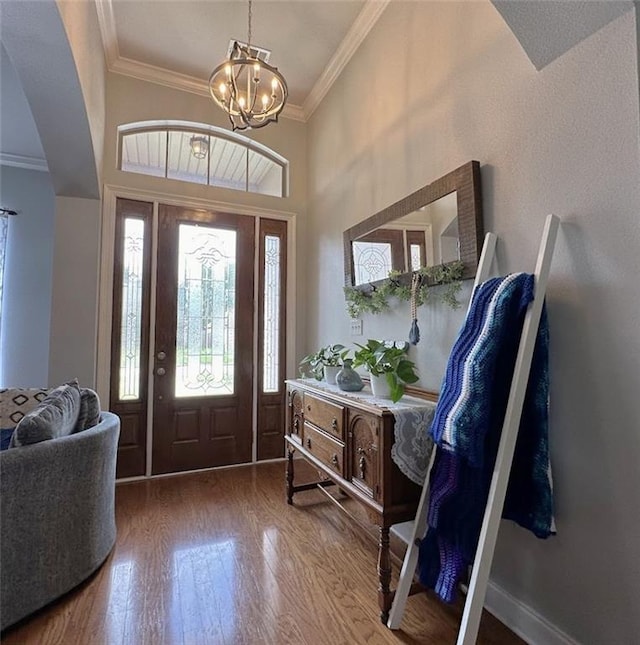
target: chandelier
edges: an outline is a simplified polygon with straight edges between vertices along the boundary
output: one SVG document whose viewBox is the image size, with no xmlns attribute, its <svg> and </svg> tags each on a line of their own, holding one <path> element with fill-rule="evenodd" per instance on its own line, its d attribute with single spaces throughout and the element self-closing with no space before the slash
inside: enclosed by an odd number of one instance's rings
<svg viewBox="0 0 640 645">
<path fill-rule="evenodd" d="M 233 130 L 257 129 L 277 120 L 286 103 L 288 92 L 286 81 L 277 68 L 260 59 L 256 50 L 251 48 L 252 0 L 248 1 L 248 41 L 246 45 L 235 40 L 228 58 L 214 69 L 209 79 L 209 91 L 214 101 L 228 114 Z"/>
</svg>

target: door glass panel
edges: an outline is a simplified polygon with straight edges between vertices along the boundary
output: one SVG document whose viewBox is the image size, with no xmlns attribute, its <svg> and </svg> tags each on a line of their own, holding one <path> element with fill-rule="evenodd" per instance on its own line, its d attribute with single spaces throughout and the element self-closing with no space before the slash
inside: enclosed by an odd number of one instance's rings
<svg viewBox="0 0 640 645">
<path fill-rule="evenodd" d="M 267 234 L 264 239 L 265 246 L 264 251 L 264 324 L 263 387 L 263 392 L 277 392 L 279 388 L 279 364 L 280 350 L 279 343 L 280 331 L 281 263 L 280 237 Z"/>
<path fill-rule="evenodd" d="M 140 398 L 142 306 L 143 283 L 144 239 L 144 223 L 142 219 L 127 217 L 124 222 L 121 323 L 119 400 L 134 400 Z"/>
<path fill-rule="evenodd" d="M 361 284 L 387 278 L 392 267 L 391 244 L 387 243 L 353 241 L 354 265 L 356 284 Z"/>
<path fill-rule="evenodd" d="M 175 397 L 189 397 L 234 394 L 234 351 L 236 263 L 236 231 L 191 224 L 180 224 L 179 228 L 178 295 L 176 341 L 176 370 Z"/>
<path fill-rule="evenodd" d="M 411 271 L 416 271 L 422 267 L 421 252 L 421 248 L 419 244 L 410 244 L 410 259 Z"/>
</svg>

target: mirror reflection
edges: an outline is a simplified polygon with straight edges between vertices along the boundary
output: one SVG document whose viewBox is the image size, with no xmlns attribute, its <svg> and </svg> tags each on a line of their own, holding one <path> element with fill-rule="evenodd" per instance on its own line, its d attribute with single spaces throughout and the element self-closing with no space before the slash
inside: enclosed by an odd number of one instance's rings
<svg viewBox="0 0 640 645">
<path fill-rule="evenodd" d="M 349 288 L 355 287 L 368 294 L 381 280 L 388 278 L 390 271 L 399 272 L 399 284 L 409 285 L 411 281 L 411 273 L 421 268 L 444 265 L 460 260 L 462 266 L 462 279 L 474 278 L 476 272 L 483 236 L 481 184 L 479 161 L 470 161 L 344 231 L 344 252 L 345 286 Z"/>
<path fill-rule="evenodd" d="M 392 270 L 402 272 L 415 271 L 423 267 L 436 265 L 454 261 L 460 259 L 460 243 L 458 229 L 457 196 L 455 191 L 410 213 L 353 240 L 351 244 L 355 285 L 365 284 L 386 278 Z"/>
</svg>

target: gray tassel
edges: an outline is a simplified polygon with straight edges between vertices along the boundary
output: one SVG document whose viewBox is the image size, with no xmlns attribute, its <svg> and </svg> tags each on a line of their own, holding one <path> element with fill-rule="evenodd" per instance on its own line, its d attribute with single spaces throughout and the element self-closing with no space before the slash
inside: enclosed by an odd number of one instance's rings
<svg viewBox="0 0 640 645">
<path fill-rule="evenodd" d="M 413 345 L 417 345 L 420 339 L 420 331 L 418 325 L 417 319 L 414 319 L 409 333 L 409 342 Z"/>
</svg>

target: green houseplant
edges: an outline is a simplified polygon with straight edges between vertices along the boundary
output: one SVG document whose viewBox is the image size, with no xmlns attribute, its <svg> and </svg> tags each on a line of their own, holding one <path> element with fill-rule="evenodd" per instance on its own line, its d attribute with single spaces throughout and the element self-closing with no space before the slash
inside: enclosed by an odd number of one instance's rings
<svg viewBox="0 0 640 645">
<path fill-rule="evenodd" d="M 375 388 L 375 377 L 384 377 L 389 388 L 389 396 L 395 404 L 404 394 L 404 385 L 414 383 L 418 380 L 415 365 L 408 357 L 405 349 L 397 347 L 393 344 L 384 343 L 380 341 L 369 339 L 366 345 L 356 344 L 359 348 L 355 353 L 353 366 L 357 367 L 361 366 L 365 367 L 372 377 L 372 388 Z M 378 395 L 377 391 L 373 394 Z"/>
<path fill-rule="evenodd" d="M 335 383 L 335 374 L 342 365 L 342 362 L 349 352 L 343 344 L 333 344 L 319 349 L 314 353 L 307 355 L 300 361 L 299 366 L 301 374 L 311 375 L 318 380 L 322 380 L 323 376 L 330 383 Z M 333 373 L 333 378 L 327 376 L 327 368 L 334 368 Z"/>
</svg>

